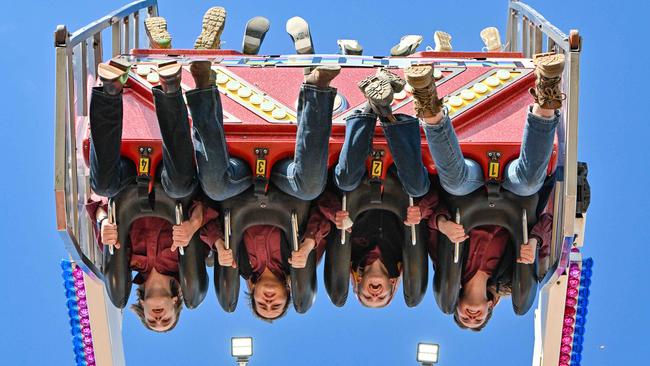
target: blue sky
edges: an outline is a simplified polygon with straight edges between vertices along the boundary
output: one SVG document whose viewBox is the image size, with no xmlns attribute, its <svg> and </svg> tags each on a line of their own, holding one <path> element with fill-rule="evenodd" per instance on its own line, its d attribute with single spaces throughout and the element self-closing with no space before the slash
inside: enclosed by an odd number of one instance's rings
<svg viewBox="0 0 650 366">
<path fill-rule="evenodd" d="M 593 198 L 588 217 L 584 254 L 595 260 L 582 365 L 611 365 L 638 364 L 650 320 L 646 307 L 650 297 L 641 284 L 647 280 L 648 235 L 646 231 L 650 200 L 644 183 L 650 178 L 646 137 L 650 129 L 646 112 L 648 79 L 647 2 L 553 1 L 532 0 L 528 2 L 562 30 L 579 29 L 585 40 L 581 63 L 581 92 L 579 158 L 589 163 Z M 0 158 L 4 171 L 0 180 L 0 225 L 4 238 L 0 270 L 2 319 L 0 351 L 5 365 L 66 365 L 74 363 L 58 261 L 66 255 L 54 226 L 53 179 L 54 52 L 52 34 L 57 24 L 66 24 L 71 31 L 125 4 L 125 1 L 66 1 L 4 1 L 0 35 L 5 55 L 2 59 Z M 211 365 L 231 363 L 228 340 L 234 335 L 253 335 L 255 339 L 253 365 L 415 364 L 415 346 L 420 340 L 441 343 L 441 365 L 471 365 L 476 364 L 529 365 L 533 343 L 532 313 L 516 319 L 507 304 L 497 308 L 492 324 L 479 334 L 459 330 L 450 320 L 439 313 L 429 292 L 421 306 L 410 310 L 397 300 L 388 309 L 369 311 L 352 301 L 342 310 L 330 305 L 321 283 L 316 305 L 306 316 L 291 314 L 272 326 L 253 319 L 243 300 L 235 314 L 221 313 L 212 293 L 197 311 L 184 311 L 177 330 L 163 335 L 148 333 L 130 312 L 125 316 L 124 337 L 128 365 Z M 335 52 L 337 38 L 358 38 L 369 54 L 385 54 L 403 33 L 422 34 L 431 45 L 433 31 L 440 29 L 451 33 L 456 50 L 479 50 L 482 45 L 478 33 L 483 27 L 494 25 L 505 31 L 506 1 L 446 2 L 416 0 L 406 1 L 225 1 L 217 2 L 160 0 L 160 14 L 167 17 L 176 47 L 190 47 L 199 31 L 202 13 L 210 6 L 221 5 L 228 9 L 224 48 L 239 49 L 245 21 L 256 15 L 265 15 L 273 22 L 261 52 L 279 54 L 293 51 L 283 26 L 287 18 L 298 14 L 310 22 L 317 52 Z"/>
</svg>

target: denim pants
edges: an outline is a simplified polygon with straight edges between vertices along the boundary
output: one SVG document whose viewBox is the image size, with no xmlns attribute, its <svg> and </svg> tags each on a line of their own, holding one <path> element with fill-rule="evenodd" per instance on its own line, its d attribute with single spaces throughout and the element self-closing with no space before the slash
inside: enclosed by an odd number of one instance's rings
<svg viewBox="0 0 650 366">
<path fill-rule="evenodd" d="M 221 201 L 237 195 L 245 190 L 252 184 L 251 171 L 247 163 L 239 159 L 229 157 L 223 125 L 223 114 L 219 91 L 216 86 L 205 89 L 195 89 L 186 93 L 187 103 L 189 107 L 193 122 L 193 131 L 194 151 L 196 156 L 198 179 L 205 194 L 213 200 Z"/>
<path fill-rule="evenodd" d="M 271 181 L 282 191 L 299 199 L 306 200 L 312 200 L 318 197 L 323 191 L 326 183 L 329 142 L 332 124 L 333 105 L 337 91 L 333 88 L 322 89 L 311 85 L 303 84 L 300 91 L 298 107 L 298 127 L 296 135 L 296 141 L 294 158 L 283 160 L 275 164 L 271 173 Z"/>
<path fill-rule="evenodd" d="M 392 123 L 382 118 L 380 119 L 395 165 L 399 179 L 407 193 L 413 197 L 419 197 L 424 195 L 429 191 L 430 182 L 427 171 L 422 162 L 420 131 L 419 119 L 401 114 L 395 115 L 397 121 Z M 372 114 L 357 112 L 346 119 L 346 132 L 344 144 L 334 174 L 335 183 L 341 190 L 349 192 L 357 188 L 361 183 L 366 175 L 366 160 L 371 151 L 377 116 Z"/>
<path fill-rule="evenodd" d="M 520 196 L 529 196 L 537 193 L 543 184 L 546 174 L 546 170 L 551 156 L 556 127 L 561 116 L 557 110 L 553 118 L 547 119 L 533 115 L 529 110 L 525 126 L 519 158 L 506 165 L 504 180 L 502 186 L 509 191 Z M 443 120 L 438 124 L 434 125 L 422 124 L 426 136 L 430 151 L 436 165 L 441 184 L 445 190 L 451 194 L 460 196 L 469 194 L 484 185 L 484 176 L 480 165 L 474 161 L 463 158 L 459 143 L 450 119 L 445 110 Z"/>
<path fill-rule="evenodd" d="M 122 158 L 120 152 L 123 121 L 123 112 L 122 95 L 111 96 L 103 92 L 101 86 L 92 89 L 90 108 L 90 127 L 91 133 L 90 142 L 90 179 L 91 187 L 95 193 L 107 197 L 114 197 L 127 185 L 134 181 L 136 173 L 134 164 L 126 158 Z M 163 188 L 171 198 L 182 198 L 191 194 L 196 186 L 196 178 L 193 163 L 193 150 L 187 113 L 183 99 L 180 92 L 173 95 L 165 95 L 160 88 L 154 88 L 153 92 L 157 115 L 163 141 L 161 181 Z"/>
</svg>

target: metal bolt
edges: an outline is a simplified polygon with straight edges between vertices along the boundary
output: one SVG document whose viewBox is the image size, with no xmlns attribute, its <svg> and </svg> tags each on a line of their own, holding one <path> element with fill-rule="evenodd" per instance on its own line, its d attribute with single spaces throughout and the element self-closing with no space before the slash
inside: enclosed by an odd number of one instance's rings
<svg viewBox="0 0 650 366">
<path fill-rule="evenodd" d="M 264 154 L 268 154 L 268 149 L 264 149 L 263 152 Z"/>
<path fill-rule="evenodd" d="M 255 154 L 259 155 L 260 151 L 260 150 L 256 148 L 255 151 L 254 149 Z"/>
<path fill-rule="evenodd" d="M 494 206 L 495 208 L 495 204 L 493 203 L 489 203 L 489 207 L 493 208 Z"/>
<path fill-rule="evenodd" d="M 151 153 L 152 152 L 152 148 L 150 147 L 148 148 L 147 149 L 148 153 Z"/>
<path fill-rule="evenodd" d="M 260 203 L 260 207 L 262 208 L 266 208 L 266 203 L 262 203 L 264 202 Z"/>
<path fill-rule="evenodd" d="M 140 147 L 139 150 L 140 153 L 144 153 L 144 148 Z"/>
<path fill-rule="evenodd" d="M 497 156 L 498 159 L 501 155 L 501 153 L 498 153 L 496 154 Z"/>
<path fill-rule="evenodd" d="M 488 155 L 489 157 L 493 157 L 493 153 L 491 152 L 489 152 Z"/>
</svg>

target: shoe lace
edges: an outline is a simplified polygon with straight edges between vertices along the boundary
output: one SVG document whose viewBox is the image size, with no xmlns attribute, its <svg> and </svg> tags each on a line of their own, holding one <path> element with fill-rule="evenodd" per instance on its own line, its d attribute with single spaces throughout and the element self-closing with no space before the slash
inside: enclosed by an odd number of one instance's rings
<svg viewBox="0 0 650 366">
<path fill-rule="evenodd" d="M 539 92 L 539 97 L 546 100 L 551 101 L 555 100 L 564 101 L 566 98 L 566 94 L 562 93 L 559 84 L 561 81 L 561 77 L 547 78 L 543 77 L 538 80 L 537 88 Z"/>
</svg>

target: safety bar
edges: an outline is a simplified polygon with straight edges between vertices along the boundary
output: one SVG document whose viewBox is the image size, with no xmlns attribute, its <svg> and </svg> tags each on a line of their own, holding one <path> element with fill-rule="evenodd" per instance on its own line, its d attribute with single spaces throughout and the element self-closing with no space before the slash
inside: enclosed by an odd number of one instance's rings
<svg viewBox="0 0 650 366">
<path fill-rule="evenodd" d="M 54 33 L 56 94 L 55 98 L 55 175 L 54 180 L 57 229 L 70 256 L 88 273 L 94 273 L 97 277 L 101 277 L 102 253 L 94 246 L 91 223 L 83 218 L 80 209 L 90 193 L 87 174 L 82 159 L 77 153 L 86 127 L 89 103 L 88 92 L 94 83 L 98 66 L 103 60 L 103 46 L 102 31 L 111 28 L 112 56 L 128 52 L 131 47 L 139 47 L 141 19 L 140 12 L 146 9 L 148 16 L 157 16 L 158 9 L 156 0 L 139 0 L 131 3 L 109 14 L 70 34 L 64 25 L 59 25 Z"/>
<path fill-rule="evenodd" d="M 292 241 L 293 251 L 297 251 L 299 250 L 298 229 L 298 219 L 297 214 L 295 211 L 291 213 L 291 217 L 292 237 Z"/>
<path fill-rule="evenodd" d="M 175 207 L 175 221 L 176 225 L 181 225 L 183 221 L 183 208 L 181 203 L 177 203 Z M 179 247 L 179 252 L 180 256 L 185 254 L 184 250 L 183 246 Z"/>
<path fill-rule="evenodd" d="M 523 53 L 524 57 L 531 58 L 535 53 L 550 52 L 564 53 L 566 62 L 563 78 L 563 89 L 567 97 L 562 109 L 562 119 L 558 131 L 558 179 L 555 187 L 554 210 L 555 210 L 550 258 L 551 267 L 542 283 L 555 282 L 568 266 L 570 252 L 573 241 L 577 194 L 577 157 L 579 86 L 579 70 L 581 47 L 581 38 L 577 30 L 571 30 L 568 36 L 552 24 L 530 6 L 518 0 L 509 0 L 507 24 L 507 46 L 506 51 Z"/>
<path fill-rule="evenodd" d="M 454 255 L 454 263 L 458 263 L 460 256 L 460 246 L 461 242 L 455 242 L 454 244 L 455 248 Z M 460 224 L 461 220 L 460 210 L 461 209 L 457 208 L 455 216 L 455 222 L 456 224 Z"/>
<path fill-rule="evenodd" d="M 417 243 L 416 230 L 416 226 L 412 224 L 413 225 L 408 225 L 410 226 L 411 234 L 411 241 L 412 245 L 416 245 Z M 414 201 L 412 196 L 409 196 L 409 206 L 414 206 Z"/>
<path fill-rule="evenodd" d="M 232 230 L 231 227 L 231 213 L 229 209 L 226 209 L 224 213 L 224 245 L 226 250 L 230 249 L 230 242 Z"/>
</svg>

